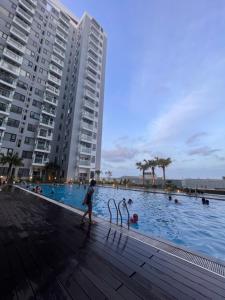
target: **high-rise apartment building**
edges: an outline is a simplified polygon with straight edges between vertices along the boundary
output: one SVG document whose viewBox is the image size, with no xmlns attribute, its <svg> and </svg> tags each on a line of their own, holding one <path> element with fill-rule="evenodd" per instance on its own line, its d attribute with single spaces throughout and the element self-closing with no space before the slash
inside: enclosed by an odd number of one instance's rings
<svg viewBox="0 0 225 300">
<path fill-rule="evenodd" d="M 60 167 L 59 176 L 65 180 L 84 178 L 89 178 L 94 175 L 94 171 L 100 168 L 102 125 L 104 94 L 105 60 L 106 56 L 106 34 L 96 20 L 85 13 L 81 19 L 77 18 L 56 0 L 1 0 L 0 9 L 0 137 L 0 148 L 2 153 L 14 152 L 23 158 L 24 166 L 14 170 L 16 176 L 23 178 L 34 177 L 44 177 L 46 164 L 51 162 Z M 5 174 L 6 168 L 0 167 L 1 175 Z"/>
</svg>

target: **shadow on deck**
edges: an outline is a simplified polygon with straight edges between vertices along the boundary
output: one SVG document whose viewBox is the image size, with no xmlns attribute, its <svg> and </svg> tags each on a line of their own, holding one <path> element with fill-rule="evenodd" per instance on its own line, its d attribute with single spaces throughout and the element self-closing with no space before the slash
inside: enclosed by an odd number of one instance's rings
<svg viewBox="0 0 225 300">
<path fill-rule="evenodd" d="M 170 299 L 225 299 L 225 278 L 186 262 L 125 235 L 115 229 L 101 224 L 80 227 L 80 215 L 33 195 L 13 187 L 10 191 L 0 192 L 0 299 L 76 299 L 80 300 L 85 299 Z"/>
</svg>

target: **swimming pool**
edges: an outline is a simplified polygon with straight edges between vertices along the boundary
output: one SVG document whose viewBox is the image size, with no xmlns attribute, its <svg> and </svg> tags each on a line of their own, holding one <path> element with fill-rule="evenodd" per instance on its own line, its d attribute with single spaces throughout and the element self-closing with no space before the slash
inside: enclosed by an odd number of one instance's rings
<svg viewBox="0 0 225 300">
<path fill-rule="evenodd" d="M 133 200 L 133 204 L 128 205 L 130 214 L 137 213 L 139 217 L 138 225 L 131 225 L 131 227 L 144 234 L 170 241 L 180 246 L 184 246 L 190 249 L 225 261 L 225 201 L 210 200 L 210 205 L 206 206 L 202 204 L 200 199 L 193 198 L 186 196 L 175 196 L 182 203 L 179 205 L 174 204 L 174 201 L 168 201 L 168 196 L 164 194 L 150 193 L 146 192 L 100 187 L 96 187 L 93 204 L 93 210 L 96 215 L 109 220 L 109 214 L 107 204 L 108 198 L 114 198 L 117 202 L 124 198 Z M 82 210 L 86 209 L 82 205 L 82 201 L 86 192 L 83 186 L 79 187 L 76 185 L 62 185 L 56 186 L 42 184 L 43 195 Z M 122 212 L 124 215 L 124 219 L 126 219 L 126 211 L 122 207 Z M 52 189 L 54 189 L 54 194 L 51 194 Z"/>
</svg>

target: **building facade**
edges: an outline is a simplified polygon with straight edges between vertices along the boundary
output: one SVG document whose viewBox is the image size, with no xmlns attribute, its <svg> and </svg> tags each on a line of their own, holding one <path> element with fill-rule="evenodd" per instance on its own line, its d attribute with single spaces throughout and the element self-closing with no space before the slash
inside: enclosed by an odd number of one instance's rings
<svg viewBox="0 0 225 300">
<path fill-rule="evenodd" d="M 23 178 L 33 177 L 42 178 L 46 175 L 46 165 L 53 164 L 58 167 L 58 176 L 63 180 L 68 180 L 82 178 L 90 178 L 100 166 L 103 109 L 106 48 L 107 39 L 104 31 L 94 18 L 85 13 L 81 19 L 77 18 L 56 0 L 2 0 L 0 6 L 0 113 L 0 148 L 2 153 L 16 153 L 23 158 L 24 166 L 14 170 L 14 175 Z M 6 168 L 1 167 L 1 175 L 5 175 Z"/>
</svg>

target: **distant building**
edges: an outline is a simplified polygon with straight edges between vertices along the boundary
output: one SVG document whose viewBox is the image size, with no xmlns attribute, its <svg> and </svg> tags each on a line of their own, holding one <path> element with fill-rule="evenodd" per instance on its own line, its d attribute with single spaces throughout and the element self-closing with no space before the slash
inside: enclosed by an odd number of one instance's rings
<svg viewBox="0 0 225 300">
<path fill-rule="evenodd" d="M 223 179 L 186 179 L 182 180 L 182 187 L 184 188 L 201 189 L 225 189 L 225 180 L 223 176 Z"/>
</svg>

